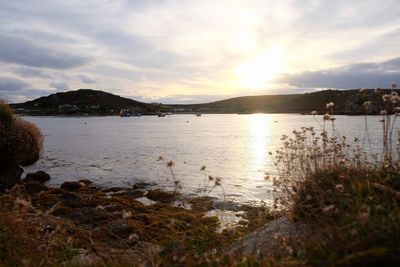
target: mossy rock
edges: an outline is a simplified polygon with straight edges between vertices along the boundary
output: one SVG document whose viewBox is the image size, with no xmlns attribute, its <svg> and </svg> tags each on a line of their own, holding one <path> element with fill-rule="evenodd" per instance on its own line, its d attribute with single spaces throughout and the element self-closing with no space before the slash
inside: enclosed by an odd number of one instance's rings
<svg viewBox="0 0 400 267">
<path fill-rule="evenodd" d="M 50 175 L 43 171 L 38 171 L 34 173 L 28 173 L 23 181 L 28 180 L 26 181 L 31 180 L 38 182 L 42 184 L 50 180 L 51 179 Z"/>
<path fill-rule="evenodd" d="M 67 181 L 62 184 L 61 184 L 60 188 L 69 191 L 76 191 L 83 187 L 84 185 L 84 184 L 78 181 Z"/>
<path fill-rule="evenodd" d="M 125 196 L 129 198 L 135 199 L 143 197 L 145 193 L 145 191 L 141 190 L 127 190 L 129 191 L 119 192 L 114 194 L 113 196 Z"/>
<path fill-rule="evenodd" d="M 154 189 L 156 190 L 151 190 L 147 192 L 146 197 L 151 200 L 156 201 L 158 201 L 164 203 L 169 203 L 175 200 L 176 200 L 177 196 L 175 193 L 172 193 L 164 191 L 160 189 Z"/>
</svg>

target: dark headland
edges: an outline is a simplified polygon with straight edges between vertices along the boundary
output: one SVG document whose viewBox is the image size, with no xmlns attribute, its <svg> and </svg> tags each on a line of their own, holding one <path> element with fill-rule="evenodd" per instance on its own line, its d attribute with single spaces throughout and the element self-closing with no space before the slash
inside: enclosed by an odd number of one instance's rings
<svg viewBox="0 0 400 267">
<path fill-rule="evenodd" d="M 240 114 L 259 113 L 295 113 L 308 114 L 312 111 L 317 111 L 320 115 L 326 112 L 325 106 L 327 102 L 333 101 L 335 104 L 335 114 L 356 115 L 366 114 L 362 104 L 366 101 L 371 101 L 371 108 L 367 114 L 378 114 L 384 108 L 382 103 L 380 94 L 375 94 L 373 89 L 355 90 L 327 90 L 310 93 L 282 95 L 266 95 L 238 97 L 214 102 L 197 104 L 179 104 L 145 103 L 116 95 L 102 91 L 89 89 L 80 89 L 78 90 L 58 93 L 43 97 L 38 98 L 34 100 L 11 105 L 17 113 L 22 113 L 32 115 L 118 115 L 121 109 L 128 109 L 134 112 L 139 112 L 144 115 L 152 115 L 162 112 L 185 113 L 197 112 L 208 113 L 236 113 Z M 383 93 L 390 92 L 389 90 L 382 90 Z"/>
</svg>

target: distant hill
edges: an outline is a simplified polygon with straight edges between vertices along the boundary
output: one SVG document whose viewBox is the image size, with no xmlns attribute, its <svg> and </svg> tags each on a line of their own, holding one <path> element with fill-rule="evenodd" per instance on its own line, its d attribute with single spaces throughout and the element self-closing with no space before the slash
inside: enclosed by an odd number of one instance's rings
<svg viewBox="0 0 400 267">
<path fill-rule="evenodd" d="M 371 106 L 369 114 L 378 114 L 383 108 L 382 93 L 391 93 L 389 89 L 382 90 L 380 94 L 376 94 L 373 89 L 366 89 L 361 92 L 358 90 L 325 90 L 311 93 L 284 95 L 272 95 L 250 96 L 240 97 L 223 100 L 205 104 L 189 105 L 173 105 L 177 108 L 190 108 L 195 111 L 222 113 L 255 113 L 259 112 L 270 113 L 309 113 L 314 110 L 321 114 L 326 113 L 326 104 L 333 101 L 335 105 L 334 110 L 335 114 L 350 114 L 348 115 L 364 114 L 363 103 L 366 101 L 371 101 Z"/>
<path fill-rule="evenodd" d="M 145 103 L 122 97 L 101 91 L 89 89 L 80 89 L 80 90 L 58 93 L 23 103 L 11 105 L 18 112 L 22 112 L 30 114 L 43 115 L 79 114 L 100 115 L 107 115 L 118 114 L 121 109 L 128 109 L 145 114 L 154 114 L 160 111 L 165 112 L 177 112 L 228 113 L 301 113 L 308 114 L 314 110 L 321 114 L 326 113 L 326 104 L 333 101 L 335 105 L 334 110 L 335 114 L 346 114 L 351 115 L 364 114 L 363 103 L 366 101 L 371 101 L 371 106 L 369 114 L 378 114 L 383 108 L 382 94 L 392 92 L 388 89 L 384 89 L 378 94 L 371 89 L 359 90 L 325 90 L 311 93 L 283 95 L 268 95 L 239 97 L 203 104 L 177 105 L 154 105 Z"/>
<path fill-rule="evenodd" d="M 80 89 L 75 91 L 61 92 L 44 97 L 18 104 L 13 104 L 12 107 L 18 111 L 33 114 L 47 115 L 68 114 L 83 114 L 98 115 L 117 114 L 122 109 L 130 109 L 134 111 L 145 113 L 155 113 L 161 107 L 121 97 L 113 94 L 97 90 L 87 89 Z"/>
</svg>

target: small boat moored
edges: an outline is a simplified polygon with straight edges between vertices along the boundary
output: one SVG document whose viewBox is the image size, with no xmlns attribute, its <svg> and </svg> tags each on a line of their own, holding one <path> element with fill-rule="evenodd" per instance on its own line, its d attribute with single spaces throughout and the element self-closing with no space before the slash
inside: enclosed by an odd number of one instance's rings
<svg viewBox="0 0 400 267">
<path fill-rule="evenodd" d="M 121 109 L 120 113 L 120 117 L 131 117 L 132 115 L 132 111 L 129 109 Z"/>
</svg>

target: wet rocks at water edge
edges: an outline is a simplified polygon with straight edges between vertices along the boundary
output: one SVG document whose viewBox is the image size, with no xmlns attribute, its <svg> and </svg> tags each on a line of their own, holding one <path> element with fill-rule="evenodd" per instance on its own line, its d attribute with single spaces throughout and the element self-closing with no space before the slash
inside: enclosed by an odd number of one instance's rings
<svg viewBox="0 0 400 267">
<path fill-rule="evenodd" d="M 51 179 L 50 175 L 43 171 L 38 171 L 34 173 L 28 173 L 24 179 L 22 181 L 23 186 L 24 184 L 25 190 L 29 193 L 38 193 L 42 191 L 45 191 L 49 188 L 44 184 Z"/>
<path fill-rule="evenodd" d="M 169 203 L 175 200 L 176 198 L 176 194 L 164 191 L 160 189 L 155 189 L 153 190 L 149 190 L 146 195 L 147 198 L 154 201 L 158 201 L 164 203 Z"/>
<path fill-rule="evenodd" d="M 40 246 L 42 250 L 54 254 L 64 250 L 66 245 L 77 251 L 88 249 L 92 252 L 92 256 L 99 260 L 101 265 L 110 266 L 115 265 L 115 259 L 121 256 L 128 260 L 116 266 L 129 266 L 134 262 L 133 266 L 143 266 L 138 263 L 149 262 L 148 251 L 153 251 L 152 259 L 166 261 L 168 265 L 173 265 L 174 257 L 181 257 L 202 251 L 211 247 L 215 250 L 216 243 L 222 246 L 228 239 L 238 236 L 234 231 L 217 232 L 220 222 L 217 216 L 206 216 L 206 211 L 213 208 L 213 199 L 209 197 L 197 197 L 192 199 L 175 192 L 168 192 L 161 189 L 146 190 L 147 184 L 138 184 L 134 187 L 142 189 L 122 188 L 112 188 L 108 189 L 97 187 L 89 180 L 69 181 L 64 182 L 59 188 L 47 187 L 44 183 L 49 180 L 46 174 L 39 172 L 30 175 L 8 193 L 0 195 L 0 213 L 2 218 L 13 218 L 12 226 L 18 220 L 16 230 L 30 236 L 28 241 Z M 61 260 L 67 267 L 77 260 L 85 260 L 71 255 Z M 249 223 L 245 225 L 237 225 L 239 232 L 247 232 L 252 220 L 247 211 Z M 190 256 L 187 261 L 182 262 L 182 266 L 189 265 L 195 259 Z M 149 204 L 144 204 L 139 200 L 144 198 L 153 199 Z M 177 204 L 184 202 L 191 203 L 190 208 Z M 16 214 L 16 207 L 24 206 Z"/>
<path fill-rule="evenodd" d="M 51 179 L 50 175 L 43 171 L 38 171 L 34 173 L 28 173 L 25 178 L 24 180 L 32 180 L 37 182 L 43 184 Z"/>
<path fill-rule="evenodd" d="M 72 181 L 67 181 L 61 184 L 60 188 L 69 191 L 76 191 L 91 184 L 91 182 L 90 181 L 85 179 L 86 180 Z"/>
<path fill-rule="evenodd" d="M 151 186 L 155 186 L 157 184 L 155 183 L 139 182 L 135 183 L 132 187 L 132 189 L 144 189 Z"/>
<path fill-rule="evenodd" d="M 125 196 L 134 199 L 140 198 L 144 196 L 146 192 L 142 190 L 126 190 L 121 192 L 117 192 L 113 195 L 118 196 Z"/>
</svg>

